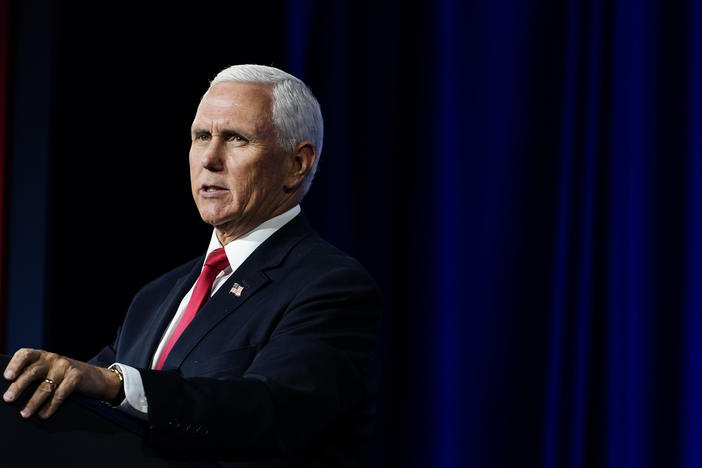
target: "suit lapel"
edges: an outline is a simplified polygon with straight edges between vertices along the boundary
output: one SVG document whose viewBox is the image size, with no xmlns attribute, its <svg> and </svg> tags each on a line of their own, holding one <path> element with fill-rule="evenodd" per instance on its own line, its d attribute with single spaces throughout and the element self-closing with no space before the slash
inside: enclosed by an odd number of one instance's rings
<svg viewBox="0 0 702 468">
<path fill-rule="evenodd" d="M 137 354 L 139 361 L 139 367 L 146 368 L 150 368 L 154 352 L 155 352 L 166 328 L 173 318 L 182 299 L 198 277 L 204 261 L 204 256 L 195 262 L 189 273 L 177 280 L 164 301 L 160 305 L 145 329 L 147 330 L 141 343 L 141 349 Z"/>
<path fill-rule="evenodd" d="M 202 308 L 185 330 L 170 352 L 164 364 L 164 369 L 179 368 L 192 350 L 204 337 L 224 319 L 233 313 L 241 314 L 238 322 L 244 324 L 255 311 L 255 308 L 241 307 L 247 300 L 258 292 L 264 286 L 271 281 L 264 271 L 280 264 L 291 249 L 301 240 L 312 233 L 312 231 L 302 213 L 281 228 L 255 250 L 218 290 Z M 158 338 L 162 335 L 164 326 L 162 326 Z M 182 298 L 186 291 L 183 292 L 178 298 Z M 168 318 L 176 311 L 174 308 Z M 235 289 L 235 284 L 241 287 Z M 238 289 L 239 295 L 235 294 Z"/>
<path fill-rule="evenodd" d="M 172 348 L 164 364 L 164 369 L 179 368 L 190 352 L 203 338 L 225 318 L 235 312 L 243 315 L 238 319 L 245 322 L 249 315 L 255 311 L 252 307 L 238 311 L 241 305 L 259 289 L 269 282 L 268 276 L 259 271 L 237 273 L 240 269 L 229 278 L 207 302 L 197 314 Z M 244 287 L 239 296 L 229 293 L 235 282 Z"/>
</svg>

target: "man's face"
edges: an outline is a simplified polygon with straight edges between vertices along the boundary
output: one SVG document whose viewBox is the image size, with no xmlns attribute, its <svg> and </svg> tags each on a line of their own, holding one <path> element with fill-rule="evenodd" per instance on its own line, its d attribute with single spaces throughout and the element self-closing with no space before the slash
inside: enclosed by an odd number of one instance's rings
<svg viewBox="0 0 702 468">
<path fill-rule="evenodd" d="M 271 89 L 265 85 L 245 83 L 227 82 L 213 86 L 203 98 L 198 108 L 191 130 L 192 143 L 189 156 L 192 193 L 202 219 L 216 227 L 220 241 L 224 244 L 244 234 L 271 217 L 281 213 L 292 206 L 289 195 L 284 190 L 285 179 L 291 166 L 288 156 L 280 147 L 277 141 L 271 117 Z"/>
</svg>

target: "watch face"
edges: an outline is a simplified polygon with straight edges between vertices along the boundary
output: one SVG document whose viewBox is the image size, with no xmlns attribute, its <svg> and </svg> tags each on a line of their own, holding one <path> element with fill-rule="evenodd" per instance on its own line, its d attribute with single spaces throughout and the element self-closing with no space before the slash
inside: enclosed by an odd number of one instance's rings
<svg viewBox="0 0 702 468">
<path fill-rule="evenodd" d="M 120 368 L 115 365 L 113 365 L 107 368 L 109 370 L 118 376 L 120 383 L 120 387 L 118 392 L 114 399 L 110 401 L 105 400 L 101 400 L 101 402 L 107 405 L 113 407 L 119 407 L 126 397 L 124 390 L 124 379 L 123 374 Z"/>
</svg>

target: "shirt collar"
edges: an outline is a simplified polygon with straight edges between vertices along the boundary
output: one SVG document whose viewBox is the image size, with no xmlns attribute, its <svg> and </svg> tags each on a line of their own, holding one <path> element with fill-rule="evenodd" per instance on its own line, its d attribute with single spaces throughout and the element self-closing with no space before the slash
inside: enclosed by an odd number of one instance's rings
<svg viewBox="0 0 702 468">
<path fill-rule="evenodd" d="M 224 246 L 225 251 L 230 265 L 224 272 L 226 274 L 237 269 L 255 249 L 280 228 L 290 221 L 301 212 L 301 206 L 297 205 L 287 211 L 266 221 L 247 233 Z M 216 235 L 216 230 L 213 230 L 206 257 L 215 249 L 222 247 Z"/>
</svg>

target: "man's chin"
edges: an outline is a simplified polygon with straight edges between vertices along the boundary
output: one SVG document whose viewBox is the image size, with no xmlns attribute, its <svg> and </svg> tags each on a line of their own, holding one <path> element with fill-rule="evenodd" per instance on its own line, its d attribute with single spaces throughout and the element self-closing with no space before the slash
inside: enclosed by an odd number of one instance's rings
<svg viewBox="0 0 702 468">
<path fill-rule="evenodd" d="M 212 226 L 216 229 L 218 237 L 220 241 L 225 240 L 228 242 L 237 238 L 248 232 L 256 226 L 247 226 L 238 218 L 233 219 L 229 218 L 224 219 L 220 218 L 207 218 L 203 217 L 203 221 Z"/>
<path fill-rule="evenodd" d="M 229 224 L 233 222 L 231 217 L 225 217 L 214 215 L 210 213 L 201 213 L 200 214 L 202 221 L 216 228 L 224 228 Z"/>
<path fill-rule="evenodd" d="M 207 218 L 202 216 L 203 221 L 208 224 L 219 230 L 228 230 L 236 226 L 236 221 L 231 219 L 226 219 L 211 217 Z"/>
</svg>

